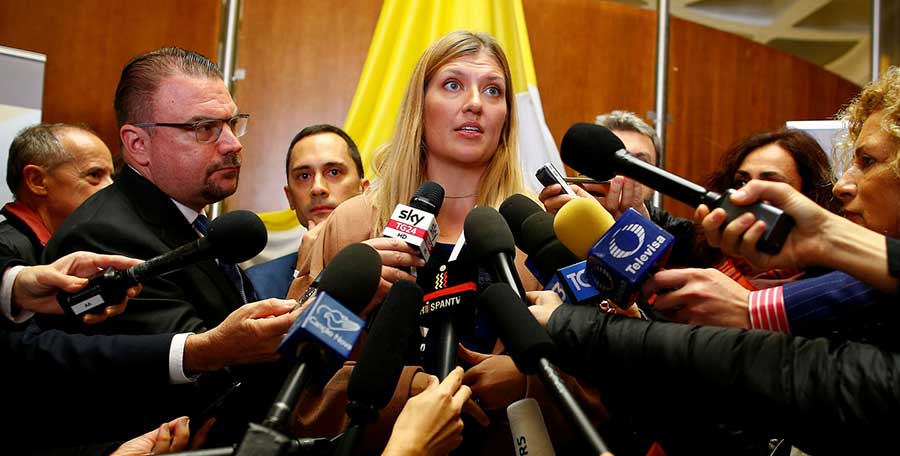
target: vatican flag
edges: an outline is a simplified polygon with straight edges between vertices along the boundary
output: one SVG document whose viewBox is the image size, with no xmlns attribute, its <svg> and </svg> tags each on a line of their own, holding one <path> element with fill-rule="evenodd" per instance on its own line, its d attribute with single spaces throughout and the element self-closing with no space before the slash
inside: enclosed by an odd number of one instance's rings
<svg viewBox="0 0 900 456">
<path fill-rule="evenodd" d="M 460 30 L 489 33 L 497 39 L 509 59 L 516 99 L 519 125 L 519 156 L 524 175 L 529 186 L 539 192 L 543 187 L 534 176 L 537 169 L 546 162 L 553 162 L 560 171 L 563 167 L 555 143 L 544 120 L 521 0 L 385 0 L 379 18 L 360 79 L 344 128 L 359 146 L 367 175 L 371 175 L 371 156 L 375 149 L 390 139 L 403 93 L 416 62 L 430 44 L 449 32 Z"/>
</svg>

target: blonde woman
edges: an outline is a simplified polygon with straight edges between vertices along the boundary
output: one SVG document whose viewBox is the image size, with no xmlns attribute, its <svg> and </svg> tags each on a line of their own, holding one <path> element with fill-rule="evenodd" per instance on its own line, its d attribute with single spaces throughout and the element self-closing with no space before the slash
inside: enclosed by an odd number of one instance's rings
<svg viewBox="0 0 900 456">
<path fill-rule="evenodd" d="M 363 318 L 373 311 L 394 282 L 401 279 L 417 280 L 402 269 L 417 268 L 418 283 L 429 293 L 435 291 L 435 273 L 447 274 L 450 283 L 473 282 L 480 285 L 486 280 L 474 263 L 466 262 L 464 252 L 458 260 L 450 260 L 453 247 L 460 242 L 464 221 L 469 211 L 477 205 L 497 207 L 508 197 L 516 193 L 527 193 L 517 155 L 517 121 L 511 75 L 506 56 L 496 41 L 487 34 L 458 31 L 442 37 L 426 50 L 414 69 L 402 101 L 392 140 L 377 150 L 373 162 L 376 180 L 364 194 L 342 203 L 317 230 L 315 243 L 304 242 L 298 260 L 299 276 L 292 285 L 289 297 L 299 297 L 333 256 L 345 246 L 357 242 L 366 242 L 380 253 L 383 266 L 381 284 L 378 295 L 362 313 Z M 471 400 L 465 410 L 483 424 L 488 424 L 482 410 L 503 412 L 506 406 L 534 391 L 530 381 L 518 372 L 508 356 L 493 353 L 497 339 L 483 318 L 475 316 L 472 330 L 463 336 L 458 360 L 467 369 L 463 382 L 470 387 L 480 406 Z M 440 228 L 438 243 L 427 266 L 403 241 L 381 237 L 381 232 L 397 204 L 408 204 L 415 191 L 427 179 L 443 186 L 446 195 L 436 221 Z M 394 398 L 387 409 L 397 411 L 407 399 L 425 388 L 428 378 L 418 367 L 409 367 L 404 370 Z M 299 425 L 306 435 L 315 435 L 316 417 L 326 414 L 321 408 L 332 407 L 327 396 L 316 400 L 317 413 L 304 418 L 298 413 Z M 518 253 L 515 263 L 526 290 L 537 290 L 541 286 L 524 266 L 524 254 Z M 426 338 L 426 355 L 414 354 L 410 364 L 427 364 L 431 345 Z M 508 429 L 501 442 L 508 447 Z"/>
</svg>

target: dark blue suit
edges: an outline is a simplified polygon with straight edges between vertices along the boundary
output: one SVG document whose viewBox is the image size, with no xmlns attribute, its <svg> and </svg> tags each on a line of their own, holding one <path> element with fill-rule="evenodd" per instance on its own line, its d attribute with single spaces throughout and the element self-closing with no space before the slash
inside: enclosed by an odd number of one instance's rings
<svg viewBox="0 0 900 456">
<path fill-rule="evenodd" d="M 251 281 L 259 299 L 275 298 L 284 299 L 294 278 L 294 273 L 296 266 L 299 253 L 295 252 L 254 266 L 247 269 L 246 272 Z"/>
</svg>

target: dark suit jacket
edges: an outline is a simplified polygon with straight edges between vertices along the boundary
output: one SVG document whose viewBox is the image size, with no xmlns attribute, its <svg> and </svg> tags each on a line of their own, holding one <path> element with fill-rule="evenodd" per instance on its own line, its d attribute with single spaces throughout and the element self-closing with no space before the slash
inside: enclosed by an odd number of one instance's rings
<svg viewBox="0 0 900 456">
<path fill-rule="evenodd" d="M 298 258 L 298 252 L 293 253 L 248 268 L 246 272 L 252 282 L 257 295 L 260 299 L 275 298 L 284 299 L 287 295 L 288 291 L 293 280 Z"/>
<path fill-rule="evenodd" d="M 148 259 L 169 251 L 199 237 L 168 196 L 133 170 L 126 167 L 115 183 L 92 196 L 67 219 L 47 245 L 44 254 L 45 261 L 51 261 L 73 251 L 83 250 Z M 99 325 L 87 325 L 58 316 L 39 316 L 34 323 L 38 330 L 59 329 L 72 333 L 116 335 L 157 335 L 187 332 L 201 332 L 215 326 L 243 303 L 237 290 L 218 268 L 214 260 L 205 260 L 158 278 L 145 279 L 140 297 L 130 300 L 126 312 Z M 169 385 L 167 369 L 147 371 L 146 366 L 137 365 L 133 367 L 158 381 L 139 389 L 122 383 L 105 395 L 84 400 L 76 395 L 60 407 L 73 412 L 63 427 L 73 439 L 78 442 L 131 438 L 177 416 L 197 414 L 220 392 L 214 388 L 203 388 L 200 383 Z M 84 377 L 61 380 L 76 385 L 85 385 Z M 84 421 L 87 416 L 105 417 L 101 423 Z M 148 346 L 148 350 L 157 350 L 164 345 L 167 354 L 168 343 Z M 115 352 L 108 355 L 129 358 L 134 354 Z"/>
</svg>

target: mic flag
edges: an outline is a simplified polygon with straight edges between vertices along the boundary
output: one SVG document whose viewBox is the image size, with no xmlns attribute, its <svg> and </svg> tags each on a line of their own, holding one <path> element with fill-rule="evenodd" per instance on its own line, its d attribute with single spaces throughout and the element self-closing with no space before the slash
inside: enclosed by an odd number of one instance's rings
<svg viewBox="0 0 900 456">
<path fill-rule="evenodd" d="M 351 244 L 340 251 L 329 263 L 323 272 L 316 295 L 313 300 L 296 319 L 277 349 L 279 353 L 289 359 L 296 359 L 298 347 L 302 341 L 312 341 L 326 348 L 339 359 L 344 360 L 348 358 L 365 325 L 364 321 L 357 316 L 371 300 L 374 295 L 381 277 L 381 266 L 380 257 L 374 249 L 364 244 Z"/>
<path fill-rule="evenodd" d="M 668 253 L 674 243 L 674 237 L 635 211 L 629 208 L 589 251 L 587 260 L 588 280 L 598 291 L 620 306 L 627 307 L 631 305 L 639 291 L 640 286 L 657 264 L 664 264 Z"/>
<path fill-rule="evenodd" d="M 403 240 L 415 249 L 427 264 L 439 233 L 436 217 L 440 210 L 444 196 L 444 190 L 439 184 L 429 181 L 424 181 L 416 191 L 409 205 L 398 204 L 395 208 L 383 231 L 383 236 Z"/>
<path fill-rule="evenodd" d="M 515 454 L 519 455 L 540 456 L 555 456 L 555 452 L 550 438 L 539 406 L 536 400 L 532 398 L 525 398 L 510 404 L 506 409 L 515 448 Z"/>
</svg>

